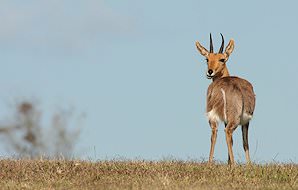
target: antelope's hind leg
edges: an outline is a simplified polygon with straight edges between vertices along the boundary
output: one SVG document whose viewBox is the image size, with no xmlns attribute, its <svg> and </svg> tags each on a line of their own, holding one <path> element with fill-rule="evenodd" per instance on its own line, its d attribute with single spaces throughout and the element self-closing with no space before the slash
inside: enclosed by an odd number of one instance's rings
<svg viewBox="0 0 298 190">
<path fill-rule="evenodd" d="M 237 124 L 234 124 L 238 122 L 233 123 L 235 122 L 229 122 L 226 126 L 225 131 L 226 137 L 226 141 L 228 148 L 228 162 L 231 166 L 232 165 L 235 163 L 234 158 L 232 147 L 233 145 L 233 139 L 232 135 L 234 131 L 237 127 Z"/>
<path fill-rule="evenodd" d="M 211 144 L 209 158 L 209 164 L 212 163 L 213 159 L 215 144 L 216 144 L 217 134 L 218 128 L 217 130 L 218 125 L 217 122 L 211 121 L 209 121 L 210 126 L 212 130 L 211 139 Z"/>
<path fill-rule="evenodd" d="M 229 153 L 228 154 L 228 164 L 231 164 L 231 161 Z M 232 137 L 231 141 L 232 147 L 233 145 L 233 139 Z M 226 129 L 227 125 L 225 122 L 225 127 Z"/>
<path fill-rule="evenodd" d="M 242 126 L 242 131 L 243 143 L 243 147 L 245 152 L 246 160 L 247 164 L 250 164 L 251 162 L 249 152 L 248 136 L 249 121 L 247 124 L 243 125 Z"/>
</svg>

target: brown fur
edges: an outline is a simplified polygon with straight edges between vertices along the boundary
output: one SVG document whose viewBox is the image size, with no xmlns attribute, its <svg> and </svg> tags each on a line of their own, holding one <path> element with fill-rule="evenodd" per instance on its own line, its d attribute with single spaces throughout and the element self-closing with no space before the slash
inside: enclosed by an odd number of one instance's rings
<svg viewBox="0 0 298 190">
<path fill-rule="evenodd" d="M 207 114 L 212 131 L 211 140 L 211 145 L 209 158 L 209 162 L 212 162 L 217 135 L 218 122 L 223 121 L 226 127 L 225 130 L 229 154 L 228 155 L 229 163 L 234 164 L 234 158 L 232 148 L 233 141 L 232 134 L 238 125 L 242 125 L 243 145 L 246 155 L 246 159 L 249 164 L 250 160 L 248 142 L 248 133 L 249 121 L 253 114 L 255 106 L 255 96 L 252 85 L 247 80 L 237 77 L 230 76 L 226 65 L 227 61 L 234 48 L 234 41 L 231 39 L 226 48 L 224 53 L 210 53 L 198 42 L 196 42 L 197 48 L 202 55 L 205 56 L 208 64 L 207 77 L 212 78 L 213 82 L 209 85 L 207 93 Z"/>
<path fill-rule="evenodd" d="M 240 118 L 241 114 L 246 113 L 250 115 L 253 115 L 255 104 L 255 96 L 253 90 L 253 86 L 246 80 L 241 78 L 229 76 L 227 77 L 223 77 L 211 83 L 208 88 L 207 97 L 207 112 L 209 112 L 213 109 L 215 109 L 219 116 L 222 121 L 224 121 L 224 117 L 223 108 L 224 107 L 223 96 L 221 89 L 225 90 L 226 104 L 226 108 L 227 108 L 226 112 L 228 121 L 231 120 L 237 120 Z"/>
</svg>

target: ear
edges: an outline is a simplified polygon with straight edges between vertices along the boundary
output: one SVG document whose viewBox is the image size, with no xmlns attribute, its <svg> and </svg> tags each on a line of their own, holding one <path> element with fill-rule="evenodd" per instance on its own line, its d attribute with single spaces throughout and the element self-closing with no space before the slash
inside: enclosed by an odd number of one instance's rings
<svg viewBox="0 0 298 190">
<path fill-rule="evenodd" d="M 233 51 L 234 47 L 234 41 L 232 38 L 229 42 L 229 44 L 227 46 L 225 50 L 225 54 L 227 58 L 228 58 Z"/>
<path fill-rule="evenodd" d="M 196 45 L 196 46 L 201 55 L 206 56 L 204 57 L 208 57 L 209 53 L 197 40 Z"/>
</svg>

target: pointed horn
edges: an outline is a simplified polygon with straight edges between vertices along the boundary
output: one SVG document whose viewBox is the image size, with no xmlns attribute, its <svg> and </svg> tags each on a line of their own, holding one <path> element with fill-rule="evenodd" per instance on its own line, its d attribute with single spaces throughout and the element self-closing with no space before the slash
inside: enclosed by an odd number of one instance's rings
<svg viewBox="0 0 298 190">
<path fill-rule="evenodd" d="M 210 35 L 210 51 L 208 52 L 213 53 L 213 46 L 211 32 Z"/>
<path fill-rule="evenodd" d="M 222 42 L 221 46 L 219 50 L 219 53 L 223 53 L 224 45 L 224 38 L 222 34 L 220 32 L 220 34 L 222 38 Z"/>
</svg>

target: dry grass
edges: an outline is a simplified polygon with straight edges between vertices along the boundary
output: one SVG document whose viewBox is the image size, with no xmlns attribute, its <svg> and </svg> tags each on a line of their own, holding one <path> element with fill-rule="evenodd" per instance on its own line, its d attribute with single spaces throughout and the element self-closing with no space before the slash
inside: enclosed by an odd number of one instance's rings
<svg viewBox="0 0 298 190">
<path fill-rule="evenodd" d="M 96 162 L 52 160 L 0 160 L 0 185 L 1 189 L 298 189 L 298 165 L 294 164 L 279 164 L 257 165 L 246 166 L 242 165 L 236 166 L 232 168 L 224 164 L 218 164 L 210 166 L 204 163 L 195 162 L 171 161 L 160 161 L 156 162 L 144 161 L 104 161 Z"/>
</svg>

